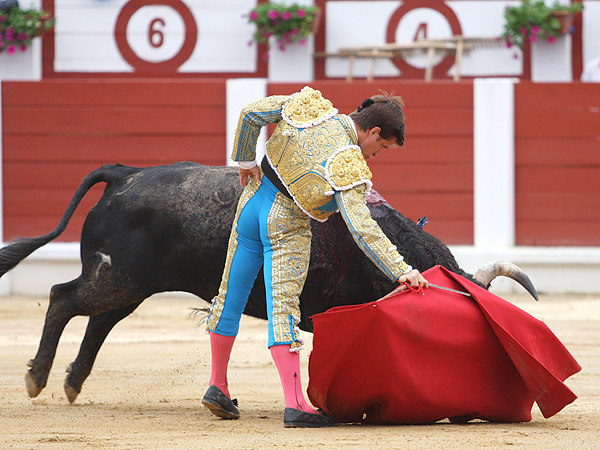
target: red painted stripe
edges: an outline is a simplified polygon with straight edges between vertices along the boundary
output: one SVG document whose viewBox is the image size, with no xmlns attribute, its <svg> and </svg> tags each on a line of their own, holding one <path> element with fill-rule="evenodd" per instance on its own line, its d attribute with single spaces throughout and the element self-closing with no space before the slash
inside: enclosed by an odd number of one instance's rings
<svg viewBox="0 0 600 450">
<path fill-rule="evenodd" d="M 77 186 L 71 188 L 55 188 L 51 189 L 43 188 L 10 188 L 5 191 L 5 201 L 4 206 L 11 211 L 11 216 L 15 219 L 26 220 L 46 218 L 54 220 L 58 225 L 58 221 L 68 206 Z M 76 214 L 81 215 L 86 215 L 89 210 L 95 205 L 102 195 L 105 185 L 103 182 L 90 189 L 78 207 Z"/>
<path fill-rule="evenodd" d="M 565 192 L 573 194 L 582 193 L 600 193 L 600 167 L 571 167 L 567 169 L 556 167 L 539 167 L 532 167 L 522 168 L 516 171 L 516 187 L 517 193 L 528 192 Z"/>
<path fill-rule="evenodd" d="M 4 238 L 7 243 L 14 239 L 21 237 L 33 237 L 41 235 L 53 230 L 57 225 L 59 221 L 54 218 L 31 218 L 23 219 L 13 216 L 5 217 L 4 228 Z M 83 225 L 85 219 L 85 215 L 77 215 L 72 218 L 63 234 L 53 242 L 79 242 Z"/>
<path fill-rule="evenodd" d="M 568 222 L 575 224 L 582 222 L 593 222 L 600 223 L 600 196 L 597 192 L 579 191 L 575 195 L 571 192 L 551 191 L 546 192 L 528 192 L 517 194 L 517 202 L 516 215 L 518 221 L 535 221 L 539 222 L 550 221 Z M 600 234 L 600 226 L 597 230 L 597 234 Z"/>
<path fill-rule="evenodd" d="M 517 143 L 516 160 L 517 166 L 533 165 L 546 166 L 557 166 L 561 167 L 586 165 L 600 167 L 600 160 L 598 156 L 600 149 L 600 143 L 597 139 L 589 137 L 577 137 L 567 137 L 550 139 L 542 137 L 532 138 L 519 138 Z"/>
<path fill-rule="evenodd" d="M 27 109 L 17 108 L 9 108 L 4 115 L 4 133 L 19 133 L 52 134 L 72 133 L 77 135 L 136 134 L 156 135 L 163 134 L 202 134 L 201 129 L 213 133 L 225 133 L 225 115 L 224 110 L 214 110 L 206 108 L 199 109 L 193 108 L 130 108 L 126 107 L 116 108 L 73 108 L 61 107 L 49 108 L 36 107 Z"/>
<path fill-rule="evenodd" d="M 598 222 L 560 222 L 520 221 L 516 234 L 516 244 L 527 246 L 600 246 L 600 234 L 598 231 Z M 560 260 L 555 262 L 560 265 Z"/>
<path fill-rule="evenodd" d="M 168 80 L 159 82 L 147 80 L 136 80 L 124 81 L 114 80 L 110 82 L 94 80 L 46 80 L 42 83 L 34 82 L 11 82 L 6 85 L 3 92 L 3 101 L 5 105 L 34 106 L 48 105 L 56 107 L 60 105 L 67 106 L 83 106 L 87 108 L 98 106 L 115 106 L 132 105 L 137 107 L 148 106 L 192 106 L 204 108 L 208 106 L 217 107 L 224 110 L 225 106 L 224 102 L 226 87 L 225 81 L 190 81 Z"/>
<path fill-rule="evenodd" d="M 61 161 L 68 162 L 84 160 L 100 165 L 117 162 L 130 165 L 142 165 L 165 164 L 185 160 L 196 161 L 206 165 L 224 165 L 226 161 L 224 134 L 216 135 L 134 136 L 128 135 L 98 136 L 80 135 L 76 136 L 66 134 L 57 136 L 21 134 L 19 135 L 6 135 L 4 141 L 3 157 L 5 162 L 28 161 Z"/>
</svg>

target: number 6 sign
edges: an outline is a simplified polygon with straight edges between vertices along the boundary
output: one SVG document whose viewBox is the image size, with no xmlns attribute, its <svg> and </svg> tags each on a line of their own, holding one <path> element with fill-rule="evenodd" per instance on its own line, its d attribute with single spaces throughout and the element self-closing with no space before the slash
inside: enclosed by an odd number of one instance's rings
<svg viewBox="0 0 600 450">
<path fill-rule="evenodd" d="M 192 13 L 182 0 L 129 0 L 122 8 L 117 18 L 114 32 L 117 46 L 123 58 L 138 72 L 175 72 L 193 53 L 198 37 L 198 29 Z"/>
</svg>

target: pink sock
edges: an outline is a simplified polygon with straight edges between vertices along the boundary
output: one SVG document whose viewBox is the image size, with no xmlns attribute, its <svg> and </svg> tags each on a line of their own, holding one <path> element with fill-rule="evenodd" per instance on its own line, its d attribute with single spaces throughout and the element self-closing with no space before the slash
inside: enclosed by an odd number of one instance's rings
<svg viewBox="0 0 600 450">
<path fill-rule="evenodd" d="M 227 369 L 232 348 L 235 340 L 235 336 L 225 336 L 210 332 L 211 354 L 211 376 L 209 384 L 217 386 L 228 398 L 230 398 L 230 394 L 228 390 Z"/>
<path fill-rule="evenodd" d="M 297 409 L 310 413 L 318 414 L 318 412 L 307 403 L 304 397 L 301 381 L 300 372 L 300 360 L 298 352 L 290 352 L 290 345 L 274 345 L 270 347 L 270 352 L 278 370 L 283 388 L 286 407 Z"/>
</svg>

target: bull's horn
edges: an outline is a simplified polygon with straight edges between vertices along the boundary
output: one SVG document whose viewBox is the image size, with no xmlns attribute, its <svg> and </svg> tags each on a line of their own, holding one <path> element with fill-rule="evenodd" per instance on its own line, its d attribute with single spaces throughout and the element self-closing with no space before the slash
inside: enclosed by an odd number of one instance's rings
<svg viewBox="0 0 600 450">
<path fill-rule="evenodd" d="M 516 265 L 512 263 L 504 261 L 492 261 L 479 268 L 474 275 L 474 278 L 488 288 L 493 279 L 499 276 L 505 276 L 511 278 L 520 284 L 537 300 L 539 300 L 537 292 L 529 277 Z"/>
</svg>

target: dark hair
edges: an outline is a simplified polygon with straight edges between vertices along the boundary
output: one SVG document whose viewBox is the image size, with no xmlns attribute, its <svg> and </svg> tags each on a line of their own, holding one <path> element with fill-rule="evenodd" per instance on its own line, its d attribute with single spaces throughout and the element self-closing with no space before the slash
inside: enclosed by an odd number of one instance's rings
<svg viewBox="0 0 600 450">
<path fill-rule="evenodd" d="M 370 98 L 365 100 L 350 116 L 357 126 L 362 130 L 369 130 L 375 127 L 381 127 L 380 137 L 384 139 L 389 139 L 396 136 L 398 146 L 403 146 L 405 139 L 405 131 L 404 114 L 402 110 L 404 103 L 401 97 L 391 95 L 381 90 L 381 94 L 375 95 Z"/>
</svg>

